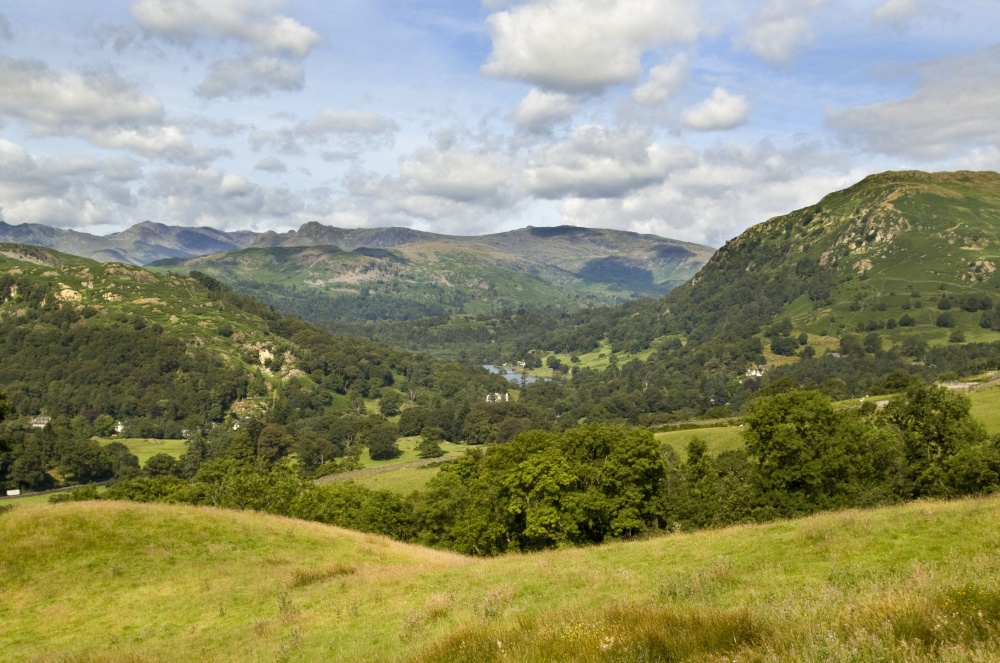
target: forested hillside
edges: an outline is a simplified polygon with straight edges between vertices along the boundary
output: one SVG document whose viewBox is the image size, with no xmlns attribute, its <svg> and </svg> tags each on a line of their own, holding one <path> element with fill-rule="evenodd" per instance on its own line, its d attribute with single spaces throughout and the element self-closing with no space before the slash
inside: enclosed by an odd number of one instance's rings
<svg viewBox="0 0 1000 663">
<path fill-rule="evenodd" d="M 464 439 L 468 417 L 485 405 L 485 394 L 506 391 L 506 380 L 479 369 L 394 350 L 367 341 L 328 334 L 297 319 L 280 315 L 262 303 L 234 292 L 202 273 L 189 276 L 157 275 L 137 267 L 99 263 L 36 247 L 0 244 L 0 390 L 5 391 L 9 417 L 0 433 L 0 479 L 10 487 L 35 488 L 107 478 L 117 473 L 121 463 L 97 449 L 91 435 L 109 435 L 118 421 L 128 437 L 201 437 L 243 426 L 273 425 L 271 447 L 257 449 L 256 431 L 251 439 L 251 455 L 281 457 L 297 448 L 304 473 L 366 445 L 373 430 L 391 456 L 400 431 L 390 420 L 404 405 L 452 440 Z M 523 402 L 490 410 L 493 425 L 512 418 L 507 434 L 545 423 L 545 414 Z M 82 469 L 76 459 L 82 444 L 93 467 Z M 212 453 L 224 456 L 228 437 Z M 47 423 L 36 427 L 30 420 L 42 417 Z"/>
</svg>

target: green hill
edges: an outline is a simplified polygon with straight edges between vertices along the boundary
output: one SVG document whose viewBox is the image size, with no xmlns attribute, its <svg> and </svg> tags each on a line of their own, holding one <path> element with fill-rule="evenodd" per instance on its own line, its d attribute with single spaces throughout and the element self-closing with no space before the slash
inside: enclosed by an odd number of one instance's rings
<svg viewBox="0 0 1000 663">
<path fill-rule="evenodd" d="M 3 660 L 74 661 L 401 661 L 847 661 L 991 661 L 1000 654 L 1000 499 L 954 502 L 924 502 L 874 511 L 850 511 L 761 526 L 739 527 L 587 548 L 477 560 L 326 526 L 253 513 L 177 506 L 103 502 L 21 506 L 0 515 L 1 650 Z"/>
<path fill-rule="evenodd" d="M 1000 255 L 1000 174 L 988 172 L 925 173 L 909 171 L 874 174 L 848 189 L 828 195 L 818 203 L 753 227 L 724 246 L 679 296 L 678 305 L 695 304 L 704 312 L 688 316 L 692 331 L 702 337 L 741 325 L 768 324 L 780 317 L 790 317 L 794 331 L 821 336 L 877 332 L 891 342 L 915 341 L 935 345 L 947 344 L 956 330 L 962 332 L 966 341 L 997 340 L 991 313 L 981 328 L 985 311 L 992 310 L 1000 283 L 994 276 Z M 737 307 L 731 306 L 754 291 L 757 300 Z"/>
<path fill-rule="evenodd" d="M 398 229 L 344 230 L 309 223 L 300 230 L 284 235 L 266 234 L 247 249 L 182 261 L 161 261 L 155 265 L 162 269 L 198 269 L 280 308 L 315 322 L 358 322 L 378 320 L 405 320 L 456 313 L 488 314 L 525 307 L 570 311 L 601 304 L 611 304 L 642 296 L 661 296 L 692 276 L 713 252 L 707 247 L 626 232 L 568 227 L 524 229 L 501 234 L 472 237 L 436 235 Z"/>
</svg>

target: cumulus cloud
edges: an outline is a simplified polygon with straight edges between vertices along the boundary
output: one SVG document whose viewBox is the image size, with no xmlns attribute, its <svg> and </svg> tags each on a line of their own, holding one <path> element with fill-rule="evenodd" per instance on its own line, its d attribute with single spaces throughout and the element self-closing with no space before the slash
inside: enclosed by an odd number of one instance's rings
<svg viewBox="0 0 1000 663">
<path fill-rule="evenodd" d="M 698 3 L 687 0 L 532 0 L 492 14 L 486 19 L 491 32 L 493 48 L 483 71 L 489 75 L 520 79 L 542 88 L 567 92 L 595 91 L 607 86 L 634 81 L 641 74 L 641 56 L 651 47 L 672 43 L 693 41 L 700 34 L 697 15 Z"/>
<path fill-rule="evenodd" d="M 829 0 L 771 0 L 764 8 L 752 17 L 742 32 L 734 41 L 735 47 L 748 49 L 763 59 L 773 64 L 790 65 L 797 51 L 811 43 L 814 37 L 812 30 L 812 16 L 816 10 L 826 4 Z"/>
<path fill-rule="evenodd" d="M 633 90 L 632 98 L 638 103 L 647 106 L 658 106 L 673 97 L 688 80 L 688 58 L 685 54 L 675 57 L 672 61 L 662 63 L 651 68 L 647 80 Z"/>
<path fill-rule="evenodd" d="M 347 227 L 364 227 L 392 225 L 429 228 L 438 232 L 469 234 L 488 232 L 515 214 L 523 202 L 519 188 L 517 164 L 509 157 L 477 151 L 452 148 L 442 150 L 423 148 L 402 159 L 397 176 L 382 176 L 357 170 L 351 172 L 344 183 L 347 195 L 334 203 L 334 210 L 327 218 L 328 222 Z"/>
<path fill-rule="evenodd" d="M 439 197 L 456 202 L 495 206 L 502 206 L 507 199 L 511 179 L 510 166 L 502 157 L 455 150 L 441 152 L 424 148 L 400 164 L 400 177 L 403 187 L 412 193 Z"/>
<path fill-rule="evenodd" d="M 563 223 L 592 227 L 613 227 L 716 246 L 753 225 L 776 215 L 814 203 L 831 191 L 843 188 L 861 179 L 866 173 L 850 170 L 842 158 L 822 153 L 816 145 L 806 145 L 783 151 L 765 142 L 754 146 L 732 144 L 701 152 L 688 152 L 663 181 L 655 185 L 635 190 L 621 197 L 598 199 L 574 197 L 563 200 L 559 206 Z"/>
<path fill-rule="evenodd" d="M 81 156 L 40 157 L 5 139 L 0 139 L 0 200 L 3 204 L 2 219 L 10 223 L 40 223 L 67 228 L 77 228 L 119 221 L 122 210 L 135 204 L 130 185 L 142 175 L 138 162 L 127 158 L 119 158 L 104 162 Z"/>
<path fill-rule="evenodd" d="M 734 95 L 729 93 L 721 87 L 716 87 L 709 98 L 686 111 L 683 116 L 684 121 L 687 126 L 697 131 L 714 131 L 731 129 L 746 123 L 749 115 L 750 105 L 744 95 Z"/>
<path fill-rule="evenodd" d="M 926 63 L 922 68 L 916 91 L 908 97 L 865 106 L 827 111 L 828 122 L 844 139 L 873 151 L 893 156 L 929 160 L 949 157 L 977 148 L 1000 145 L 1000 118 L 996 111 L 1000 104 L 1000 47 L 990 47 L 971 54 Z"/>
<path fill-rule="evenodd" d="M 0 116 L 15 119 L 23 123 L 37 136 L 69 136 L 81 138 L 101 147 L 130 150 L 142 155 L 190 163 L 204 163 L 218 156 L 218 152 L 194 146 L 180 128 L 166 124 L 164 110 L 159 101 L 130 84 L 112 71 L 78 74 L 54 72 L 42 63 L 25 61 L 0 56 Z"/>
<path fill-rule="evenodd" d="M 233 58 L 221 59 L 213 64 L 208 75 L 196 90 L 196 94 L 209 99 L 221 97 L 236 98 L 266 95 L 274 91 L 300 90 L 303 86 L 304 76 L 301 62 L 323 39 L 317 32 L 292 18 L 277 13 L 284 3 L 276 0 L 214 0 L 208 3 L 201 0 L 139 0 L 131 6 L 131 13 L 141 28 L 148 34 L 174 41 L 189 44 L 201 39 L 230 40 L 252 46 L 252 53 Z"/>
<path fill-rule="evenodd" d="M 604 198 L 621 196 L 630 191 L 652 185 L 663 180 L 670 168 L 687 157 L 687 149 L 667 149 L 654 143 L 648 130 L 636 128 L 623 131 L 616 131 L 598 126 L 577 127 L 567 140 L 552 144 L 533 155 L 525 171 L 525 186 L 532 195 L 547 199 L 557 199 L 569 196 L 584 198 Z"/>
<path fill-rule="evenodd" d="M 200 0 L 139 0 L 131 6 L 131 13 L 139 25 L 148 33 L 169 39 L 189 43 L 201 38 L 233 40 L 250 44 L 262 53 L 281 54 L 302 58 L 323 39 L 317 32 L 293 19 L 276 13 L 284 3 L 273 0 L 214 0 L 207 2 Z"/>
<path fill-rule="evenodd" d="M 579 108 L 581 101 L 578 96 L 555 92 L 547 92 L 536 88 L 531 90 L 515 109 L 513 114 L 514 122 L 518 129 L 534 133 L 544 133 L 551 129 L 552 125 L 567 119 Z"/>
<path fill-rule="evenodd" d="M 161 170 L 151 174 L 140 192 L 147 207 L 155 211 L 155 216 L 164 222 L 182 225 L 205 225 L 220 228 L 242 228 L 281 223 L 292 225 L 301 220 L 298 215 L 306 208 L 301 198 L 286 189 L 259 185 L 239 176 L 213 169 L 184 169 Z"/>
<path fill-rule="evenodd" d="M 287 172 L 287 166 L 285 162 L 278 158 L 273 156 L 263 158 L 255 165 L 254 169 L 273 173 L 282 173 Z"/>
</svg>

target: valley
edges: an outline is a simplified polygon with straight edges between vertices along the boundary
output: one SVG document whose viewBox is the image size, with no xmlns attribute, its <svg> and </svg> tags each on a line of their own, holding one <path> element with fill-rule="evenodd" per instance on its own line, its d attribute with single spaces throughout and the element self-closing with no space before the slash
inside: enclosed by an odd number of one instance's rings
<svg viewBox="0 0 1000 663">
<path fill-rule="evenodd" d="M 291 233 L 257 235 L 241 248 L 144 267 L 98 261 L 28 244 L 0 244 L 0 481 L 27 494 L 0 503 L 0 538 L 16 556 L 0 565 L 0 577 L 16 591 L 0 605 L 9 633 L 0 636 L 0 648 L 31 657 L 58 651 L 73 660 L 175 660 L 177 645 L 208 659 L 504 660 L 695 660 L 786 660 L 792 651 L 814 661 L 860 651 L 872 659 L 925 660 L 946 648 L 962 661 L 996 656 L 995 542 L 982 536 L 998 513 L 993 497 L 999 478 L 1000 300 L 993 274 L 1000 204 L 1000 174 L 903 172 L 875 175 L 806 208 L 752 227 L 716 252 L 648 236 L 565 227 L 459 238 L 395 229 L 347 231 L 311 223 Z M 93 586 L 105 588 L 101 607 L 70 611 Z M 171 616 L 153 624 L 143 608 L 155 595 Z M 486 368 L 503 365 L 532 379 L 512 382 Z M 51 633 L 39 615 L 57 615 L 63 631 Z M 47 500 L 29 491 L 76 486 Z M 242 566 L 270 569 L 250 580 Z M 66 569 L 43 583 L 42 568 Z M 62 535 L 84 522 L 86 536 Z"/>
</svg>

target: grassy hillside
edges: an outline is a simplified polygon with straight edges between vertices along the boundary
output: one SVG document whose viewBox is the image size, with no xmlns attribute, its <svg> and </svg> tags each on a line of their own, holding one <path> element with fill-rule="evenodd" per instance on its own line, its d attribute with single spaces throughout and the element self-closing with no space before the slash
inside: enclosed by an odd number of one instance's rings
<svg viewBox="0 0 1000 663">
<path fill-rule="evenodd" d="M 994 309 L 1000 284 L 995 274 L 1000 254 L 1000 174 L 989 172 L 928 173 L 911 171 L 876 174 L 845 190 L 828 195 L 817 204 L 755 226 L 723 248 L 695 282 L 713 280 L 713 273 L 739 266 L 745 276 L 728 275 L 734 282 L 765 279 L 775 309 L 773 318 L 789 317 L 795 334 L 803 331 L 816 336 L 818 350 L 831 335 L 878 333 L 887 344 L 913 342 L 942 346 L 950 342 L 997 341 L 997 331 L 980 326 L 985 311 Z M 797 281 L 802 287 L 795 291 L 782 282 L 785 278 Z M 898 324 L 907 317 L 911 324 Z"/>
<path fill-rule="evenodd" d="M 359 232 L 319 226 L 282 236 L 264 236 L 251 248 L 189 260 L 159 263 L 161 269 L 197 269 L 273 303 L 278 308 L 317 321 L 403 320 L 453 313 L 488 314 L 525 307 L 548 307 L 560 310 L 615 303 L 639 296 L 660 296 L 691 277 L 712 254 L 711 248 L 633 233 L 579 228 L 535 228 L 479 237 L 463 237 L 415 233 L 394 233 L 392 229 L 355 236 Z"/>
<path fill-rule="evenodd" d="M 740 527 L 597 547 L 474 560 L 339 529 L 263 515 L 175 506 L 104 503 L 22 506 L 0 515 L 0 581 L 6 589 L 0 597 L 0 649 L 5 660 L 118 661 L 232 660 L 455 661 L 545 660 L 836 661 L 996 660 L 1000 630 L 1000 500 L 993 498 L 949 503 L 924 503 L 867 512 L 851 511 L 762 526 Z"/>
</svg>

